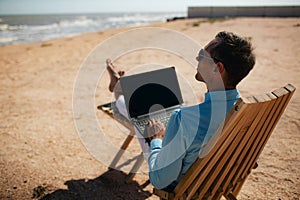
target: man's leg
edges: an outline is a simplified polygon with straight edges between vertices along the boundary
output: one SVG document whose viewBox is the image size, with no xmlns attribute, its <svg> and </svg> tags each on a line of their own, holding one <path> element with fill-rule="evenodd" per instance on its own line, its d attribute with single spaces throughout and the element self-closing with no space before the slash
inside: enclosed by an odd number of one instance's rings
<svg viewBox="0 0 300 200">
<path fill-rule="evenodd" d="M 125 101 L 120 84 L 119 79 L 119 78 L 125 74 L 125 72 L 123 71 L 119 71 L 118 74 L 115 70 L 115 68 L 109 59 L 108 58 L 106 62 L 107 64 L 107 70 L 110 76 L 110 78 L 109 91 L 114 92 L 114 93 L 116 100 L 116 106 L 119 112 L 128 119 L 128 113 L 126 108 Z M 150 151 L 149 146 L 145 141 L 145 140 L 137 129 L 134 127 L 136 135 L 137 136 L 143 152 L 144 158 L 147 162 L 149 151 Z"/>
<path fill-rule="evenodd" d="M 116 101 L 118 99 L 120 95 L 124 95 L 123 94 L 120 84 L 119 80 L 121 76 L 122 76 L 126 73 L 124 71 L 120 71 L 116 72 L 115 69 L 114 65 L 112 64 L 110 59 L 107 59 L 106 62 L 107 66 L 107 70 L 109 74 L 110 78 L 109 89 L 109 91 L 114 93 Z"/>
<path fill-rule="evenodd" d="M 144 158 L 147 162 L 150 149 L 148 143 L 146 143 L 144 138 L 140 133 L 136 127 L 134 126 L 135 133 L 141 146 L 143 153 Z M 118 110 L 121 114 L 127 118 L 128 118 L 128 114 L 125 103 L 124 96 L 122 95 L 120 95 L 118 99 L 116 101 L 116 106 Z"/>
</svg>

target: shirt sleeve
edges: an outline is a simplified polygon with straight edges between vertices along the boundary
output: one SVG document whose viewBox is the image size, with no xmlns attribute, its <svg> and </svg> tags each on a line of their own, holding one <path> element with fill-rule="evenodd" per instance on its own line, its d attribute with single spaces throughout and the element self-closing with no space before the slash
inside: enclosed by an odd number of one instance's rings
<svg viewBox="0 0 300 200">
<path fill-rule="evenodd" d="M 184 137 L 182 130 L 180 116 L 180 111 L 175 111 L 171 117 L 167 126 L 163 141 L 160 139 L 153 139 L 150 144 L 150 154 L 148 159 L 149 171 L 149 177 L 150 181 L 155 188 L 160 189 L 164 188 L 171 184 L 171 183 L 177 179 L 180 174 L 182 167 L 183 159 L 186 151 L 186 147 Z"/>
</svg>

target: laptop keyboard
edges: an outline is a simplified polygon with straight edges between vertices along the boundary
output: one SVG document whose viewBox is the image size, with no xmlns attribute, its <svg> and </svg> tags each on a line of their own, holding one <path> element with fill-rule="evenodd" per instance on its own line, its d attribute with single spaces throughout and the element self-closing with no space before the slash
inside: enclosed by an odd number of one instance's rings
<svg viewBox="0 0 300 200">
<path fill-rule="evenodd" d="M 166 127 L 170 117 L 172 113 L 173 112 L 168 112 L 166 113 L 161 115 L 157 115 L 149 117 L 146 117 L 142 119 L 140 119 L 134 123 L 139 127 L 139 128 L 142 132 L 143 134 L 145 127 L 150 119 L 157 120 L 159 121 Z"/>
<path fill-rule="evenodd" d="M 156 120 L 160 121 L 165 127 L 166 127 L 170 117 L 171 117 L 172 112 L 169 112 L 164 115 L 159 115 L 154 117 L 153 119 Z"/>
</svg>

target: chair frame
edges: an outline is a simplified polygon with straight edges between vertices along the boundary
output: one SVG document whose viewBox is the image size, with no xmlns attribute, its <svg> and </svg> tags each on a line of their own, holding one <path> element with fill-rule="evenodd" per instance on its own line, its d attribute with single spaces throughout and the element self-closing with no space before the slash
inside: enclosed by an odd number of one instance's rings
<svg viewBox="0 0 300 200">
<path fill-rule="evenodd" d="M 229 200 L 235 200 L 245 181 L 252 169 L 257 167 L 257 160 L 264 147 L 294 92 L 295 88 L 293 85 L 289 84 L 284 87 L 278 89 L 270 93 L 258 96 L 254 96 L 246 98 L 240 98 L 227 116 L 224 122 L 219 128 L 215 134 L 220 136 L 216 143 L 211 150 L 202 150 L 208 154 L 196 160 L 176 187 L 173 192 L 168 192 L 154 188 L 154 193 L 162 199 L 219 199 L 223 196 Z"/>
<path fill-rule="evenodd" d="M 109 169 L 116 169 L 119 161 L 127 148 L 132 141 L 135 135 L 134 127 L 133 125 L 128 119 L 118 112 L 117 108 L 116 110 L 115 102 L 111 102 L 106 104 L 100 105 L 97 108 L 102 111 L 110 117 L 112 118 L 121 124 L 129 130 L 130 132 L 126 138 L 125 139 L 121 147 L 117 153 L 109 166 Z M 132 167 L 129 173 L 128 173 L 125 181 L 128 183 L 132 181 L 137 172 L 143 163 L 144 159 L 142 151 L 138 156 L 136 161 L 135 163 Z"/>
</svg>

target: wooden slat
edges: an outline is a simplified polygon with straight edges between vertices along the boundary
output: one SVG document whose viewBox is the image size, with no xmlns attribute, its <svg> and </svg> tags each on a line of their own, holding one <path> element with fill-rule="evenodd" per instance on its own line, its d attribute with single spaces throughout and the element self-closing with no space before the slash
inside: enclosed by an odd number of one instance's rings
<svg viewBox="0 0 300 200">
<path fill-rule="evenodd" d="M 240 121 L 241 125 L 242 125 L 240 129 L 236 131 L 237 133 L 234 138 L 232 142 L 228 143 L 228 148 L 224 151 L 223 155 L 218 159 L 222 160 L 218 163 L 217 169 L 212 172 L 216 175 L 218 176 L 214 177 L 210 177 L 210 181 L 207 182 L 205 188 L 201 189 L 200 196 L 209 189 L 210 190 L 213 195 L 220 188 L 218 188 L 221 182 L 221 179 L 224 178 L 227 172 L 234 162 L 230 162 L 230 161 L 234 161 L 237 154 L 237 152 L 235 156 L 234 154 L 236 150 L 239 146 L 244 145 L 243 141 L 245 136 L 247 136 L 246 133 L 250 127 L 251 123 L 254 119 L 257 119 L 257 115 L 259 110 L 259 108 L 253 108 L 249 111 L 248 112 L 249 108 L 248 109 L 244 111 L 247 113 L 246 121 Z M 205 196 L 209 196 L 207 193 Z"/>
<path fill-rule="evenodd" d="M 241 109 L 237 109 L 239 112 L 239 116 L 234 116 L 236 117 L 240 119 L 241 120 L 231 120 L 229 125 L 226 126 L 226 129 L 223 134 L 222 132 L 222 136 L 219 140 L 219 144 L 216 144 L 216 146 L 222 146 L 229 137 L 230 133 L 234 130 L 232 129 L 239 129 L 238 124 L 240 124 L 239 121 L 241 121 L 247 118 L 248 117 L 244 116 L 245 112 L 244 111 L 248 105 L 247 106 L 243 105 L 244 106 L 239 108 Z M 211 154 L 206 156 L 212 156 L 212 160 L 215 160 L 216 152 L 220 152 L 220 148 L 222 147 L 219 147 L 219 149 L 215 149 L 218 151 L 211 151 L 210 153 Z M 206 174 L 206 172 L 201 172 L 201 174 Z M 222 148 L 221 152 L 225 151 Z M 201 181 L 198 181 L 198 185 L 200 182 Z M 190 190 L 190 188 L 188 192 L 189 194 Z M 229 143 L 232 141 L 231 139 Z M 234 110 L 236 110 L 235 108 Z"/>
<path fill-rule="evenodd" d="M 291 92 L 284 87 L 280 87 L 282 88 L 279 88 L 273 91 L 272 94 L 274 94 L 277 98 L 282 97 L 290 93 Z"/>
<path fill-rule="evenodd" d="M 154 188 L 153 191 L 153 193 L 160 197 L 162 198 L 160 199 L 163 199 L 170 200 L 174 198 L 174 195 L 171 193 L 161 190 Z"/>
<path fill-rule="evenodd" d="M 221 197 L 224 193 L 226 189 L 226 188 L 230 187 L 231 182 L 230 181 L 230 180 L 236 173 L 240 168 L 240 166 L 243 162 L 244 155 L 245 157 L 246 155 L 247 149 L 250 148 L 249 143 L 250 142 L 256 137 L 257 128 L 259 123 L 259 119 L 263 114 L 266 109 L 266 105 L 265 104 L 261 104 L 256 108 L 259 110 L 256 116 L 248 130 L 245 134 L 244 138 L 243 139 L 235 150 L 235 154 L 229 162 L 229 165 L 226 166 L 226 169 L 222 175 L 222 176 L 218 182 L 215 187 L 215 191 L 217 189 L 221 191 L 218 195 L 218 193 L 213 191 L 215 194 L 212 198 L 213 199 L 217 199 Z"/>
<path fill-rule="evenodd" d="M 292 84 L 288 84 L 285 86 L 283 87 L 288 90 L 292 95 L 296 89 Z"/>
<path fill-rule="evenodd" d="M 266 125 L 265 121 L 268 117 L 269 112 L 272 108 L 275 102 L 276 101 L 269 101 L 268 103 L 264 104 L 265 107 L 260 118 L 258 118 L 257 126 L 254 133 L 252 134 L 255 134 L 253 138 L 248 142 L 247 147 L 248 149 L 242 155 L 243 157 L 247 155 L 246 160 L 243 160 L 242 164 L 237 170 L 237 172 L 240 172 L 244 170 L 247 164 L 247 158 L 250 158 L 252 154 L 252 152 L 255 148 L 255 142 L 259 142 L 260 140 L 260 138 L 258 138 L 259 133 L 261 130 L 261 128 L 265 123 Z M 236 180 L 239 176 L 238 176 L 233 180 L 233 184 L 234 184 Z M 249 148 L 252 147 L 252 149 Z"/>
<path fill-rule="evenodd" d="M 225 194 L 228 193 L 228 188 L 230 188 L 230 185 L 233 185 L 232 178 L 236 177 L 237 178 L 239 177 L 238 173 L 242 171 L 245 168 L 246 162 L 244 158 L 250 156 L 251 156 L 249 149 L 254 148 L 253 145 L 253 141 L 258 140 L 257 136 L 259 132 L 261 126 L 264 122 L 260 119 L 262 118 L 266 118 L 266 112 L 269 108 L 269 106 L 264 99 L 263 103 L 257 104 L 257 108 L 259 109 L 257 117 L 256 117 L 248 131 L 244 139 L 243 144 L 239 145 L 243 148 L 237 150 L 238 156 L 233 167 L 226 176 L 226 177 L 222 183 L 221 186 L 225 192 Z"/>
<path fill-rule="evenodd" d="M 226 199 L 233 200 L 237 200 L 235 196 L 231 193 L 230 192 L 227 196 L 226 194 Z"/>
<path fill-rule="evenodd" d="M 274 109 L 274 104 L 276 103 L 273 99 L 273 101 L 268 102 L 267 109 L 263 116 L 260 120 L 260 123 L 257 130 L 256 131 L 257 136 L 251 139 L 253 140 L 249 141 L 248 146 L 251 146 L 251 148 L 246 151 L 240 166 L 236 173 L 234 177 L 230 177 L 231 183 L 234 187 L 236 185 L 245 172 L 248 173 L 248 172 L 253 166 L 251 161 L 254 157 L 256 150 L 257 152 L 257 147 L 262 141 L 262 139 L 260 139 L 264 136 L 264 132 L 261 130 L 265 128 L 272 117 L 270 114 L 270 110 Z"/>
<path fill-rule="evenodd" d="M 209 162 L 210 159 L 212 154 L 213 156 L 218 149 L 216 148 L 212 148 L 208 155 L 201 159 L 198 158 L 195 162 L 189 169 L 185 175 L 179 183 L 174 190 L 175 195 L 175 199 L 183 195 L 184 193 L 190 185 L 195 179 L 201 170 L 205 167 L 205 163 Z M 244 113 L 242 112 L 245 108 L 244 104 L 245 103 L 240 100 L 239 100 L 236 105 L 236 106 L 240 107 L 238 111 L 232 110 L 228 116 L 226 117 L 227 121 L 232 121 L 231 125 L 226 127 L 227 130 L 230 130 L 234 128 L 234 124 L 238 122 L 241 118 L 241 117 L 240 113 Z M 221 137 L 215 146 L 217 146 L 224 141 L 226 137 Z M 223 131 L 219 129 L 218 131 Z"/>
<path fill-rule="evenodd" d="M 223 127 L 222 131 L 226 129 L 227 128 L 229 124 L 231 124 L 232 120 L 237 120 L 238 116 L 241 116 L 242 110 L 246 108 L 244 107 L 243 106 L 247 100 L 241 98 L 239 99 L 238 100 L 234 106 L 230 111 L 226 117 L 224 121 Z M 238 111 L 240 112 L 237 112 Z"/>
<path fill-rule="evenodd" d="M 269 119 L 271 120 L 266 120 L 265 126 L 263 127 L 261 133 L 262 131 L 263 138 L 261 139 L 262 143 L 257 147 L 256 146 L 256 151 L 252 157 L 251 158 L 250 162 L 250 166 L 254 166 L 255 163 L 257 159 L 261 153 L 265 145 L 269 138 L 277 123 L 284 111 L 295 89 L 291 92 L 287 90 L 285 88 L 281 88 L 275 91 L 272 93 L 278 97 L 276 104 L 272 110 L 269 114 Z M 242 186 L 244 181 L 243 182 L 239 184 L 236 188 L 234 192 L 234 195 L 238 193 Z M 248 174 L 246 173 L 250 170 L 245 170 L 243 174 L 242 173 L 241 178 L 245 180 L 245 179 Z"/>
<path fill-rule="evenodd" d="M 203 169 L 199 174 L 197 178 L 191 185 L 188 189 L 187 191 L 188 195 L 188 199 L 192 197 L 197 190 L 200 184 L 205 183 L 206 183 L 206 180 L 207 176 L 210 176 L 209 172 L 214 165 L 217 160 L 216 157 L 220 155 L 222 152 L 222 150 L 218 149 L 214 154 L 213 156 L 208 156 L 211 158 L 210 162 L 202 167 Z M 222 148 L 222 146 L 225 141 L 225 139 L 221 145 L 217 145 L 221 148 Z M 224 137 L 226 139 L 231 139 L 232 142 L 232 138 Z"/>
<path fill-rule="evenodd" d="M 110 168 L 116 168 L 116 166 L 118 162 L 124 153 L 131 141 L 132 141 L 133 137 L 131 134 L 130 135 L 129 134 L 123 143 L 120 149 L 114 158 L 111 164 L 110 163 Z"/>
<path fill-rule="evenodd" d="M 257 96 L 254 98 L 258 101 L 256 102 L 265 102 L 270 100 L 271 99 L 276 99 L 276 97 L 268 94 L 267 95 L 263 95 Z M 213 199 L 218 199 L 220 195 L 218 196 L 214 196 Z M 257 138 L 256 139 L 255 141 L 259 141 L 261 139 Z M 262 120 L 262 124 L 264 122 L 263 118 Z M 211 192 L 214 193 L 214 191 Z M 266 116 L 268 113 L 267 111 L 267 113 Z M 252 141 L 253 143 L 253 138 Z M 266 118 L 265 116 L 264 118 Z M 229 178 L 228 180 L 230 180 Z"/>
<path fill-rule="evenodd" d="M 218 148 L 218 151 L 213 154 L 209 155 L 212 159 L 208 164 L 205 169 L 201 172 L 203 174 L 196 182 L 192 184 L 188 191 L 189 194 L 187 198 L 192 197 L 193 193 L 195 193 L 201 184 L 204 183 L 206 184 L 207 180 L 204 180 L 208 177 L 212 175 L 210 172 L 210 171 L 213 167 L 217 161 L 216 159 L 220 158 L 223 154 L 227 147 L 227 146 L 223 145 L 226 144 L 230 145 L 230 144 L 233 140 L 235 136 L 235 135 L 229 133 L 233 132 L 231 130 L 226 132 L 224 132 L 221 138 L 224 138 L 221 144 L 219 144 L 220 148 Z M 234 133 L 237 129 L 238 131 L 242 125 L 243 124 L 239 123 L 234 127 L 233 131 Z M 246 121 L 250 118 L 247 116 L 242 116 L 241 121 Z M 205 188 L 200 187 L 201 195 Z M 251 106 L 253 105 L 249 105 L 247 106 Z"/>
<path fill-rule="evenodd" d="M 257 150 L 255 155 L 256 156 L 252 158 L 252 163 L 254 163 L 254 158 L 259 156 L 259 155 L 262 151 L 271 134 L 283 112 L 288 102 L 289 96 L 288 98 L 289 94 L 287 93 L 285 94 L 281 94 L 285 96 L 279 96 L 278 101 L 277 99 L 276 103 L 273 108 L 268 115 L 270 116 L 269 119 L 271 120 L 266 120 L 266 122 L 263 127 L 261 131 L 262 132 L 264 137 L 260 140 L 262 141 L 260 145 L 255 149 Z"/>
<path fill-rule="evenodd" d="M 241 161 L 239 159 L 244 156 L 247 148 L 250 148 L 247 144 L 251 138 L 255 138 L 256 133 L 257 125 L 259 122 L 259 120 L 263 115 L 267 107 L 265 103 L 259 105 L 254 108 L 253 108 L 255 115 L 253 121 L 251 118 L 251 124 L 249 128 L 245 127 L 245 126 L 249 126 L 246 124 L 241 128 L 246 130 L 246 132 L 241 131 L 237 134 L 241 136 L 241 140 L 234 141 L 232 145 L 234 149 L 232 151 L 230 158 L 225 165 L 224 164 L 223 170 L 218 176 L 213 185 L 212 192 L 212 194 L 216 194 L 208 199 L 215 199 L 220 198 L 220 197 L 225 190 L 224 186 L 225 187 L 227 187 L 225 182 L 228 178 L 229 174 L 234 172 L 237 170 L 238 166 Z M 221 190 L 220 194 L 218 196 L 217 190 Z M 248 114 L 248 111 L 244 111 L 247 112 Z M 226 183 L 229 184 L 229 182 Z"/>
</svg>

